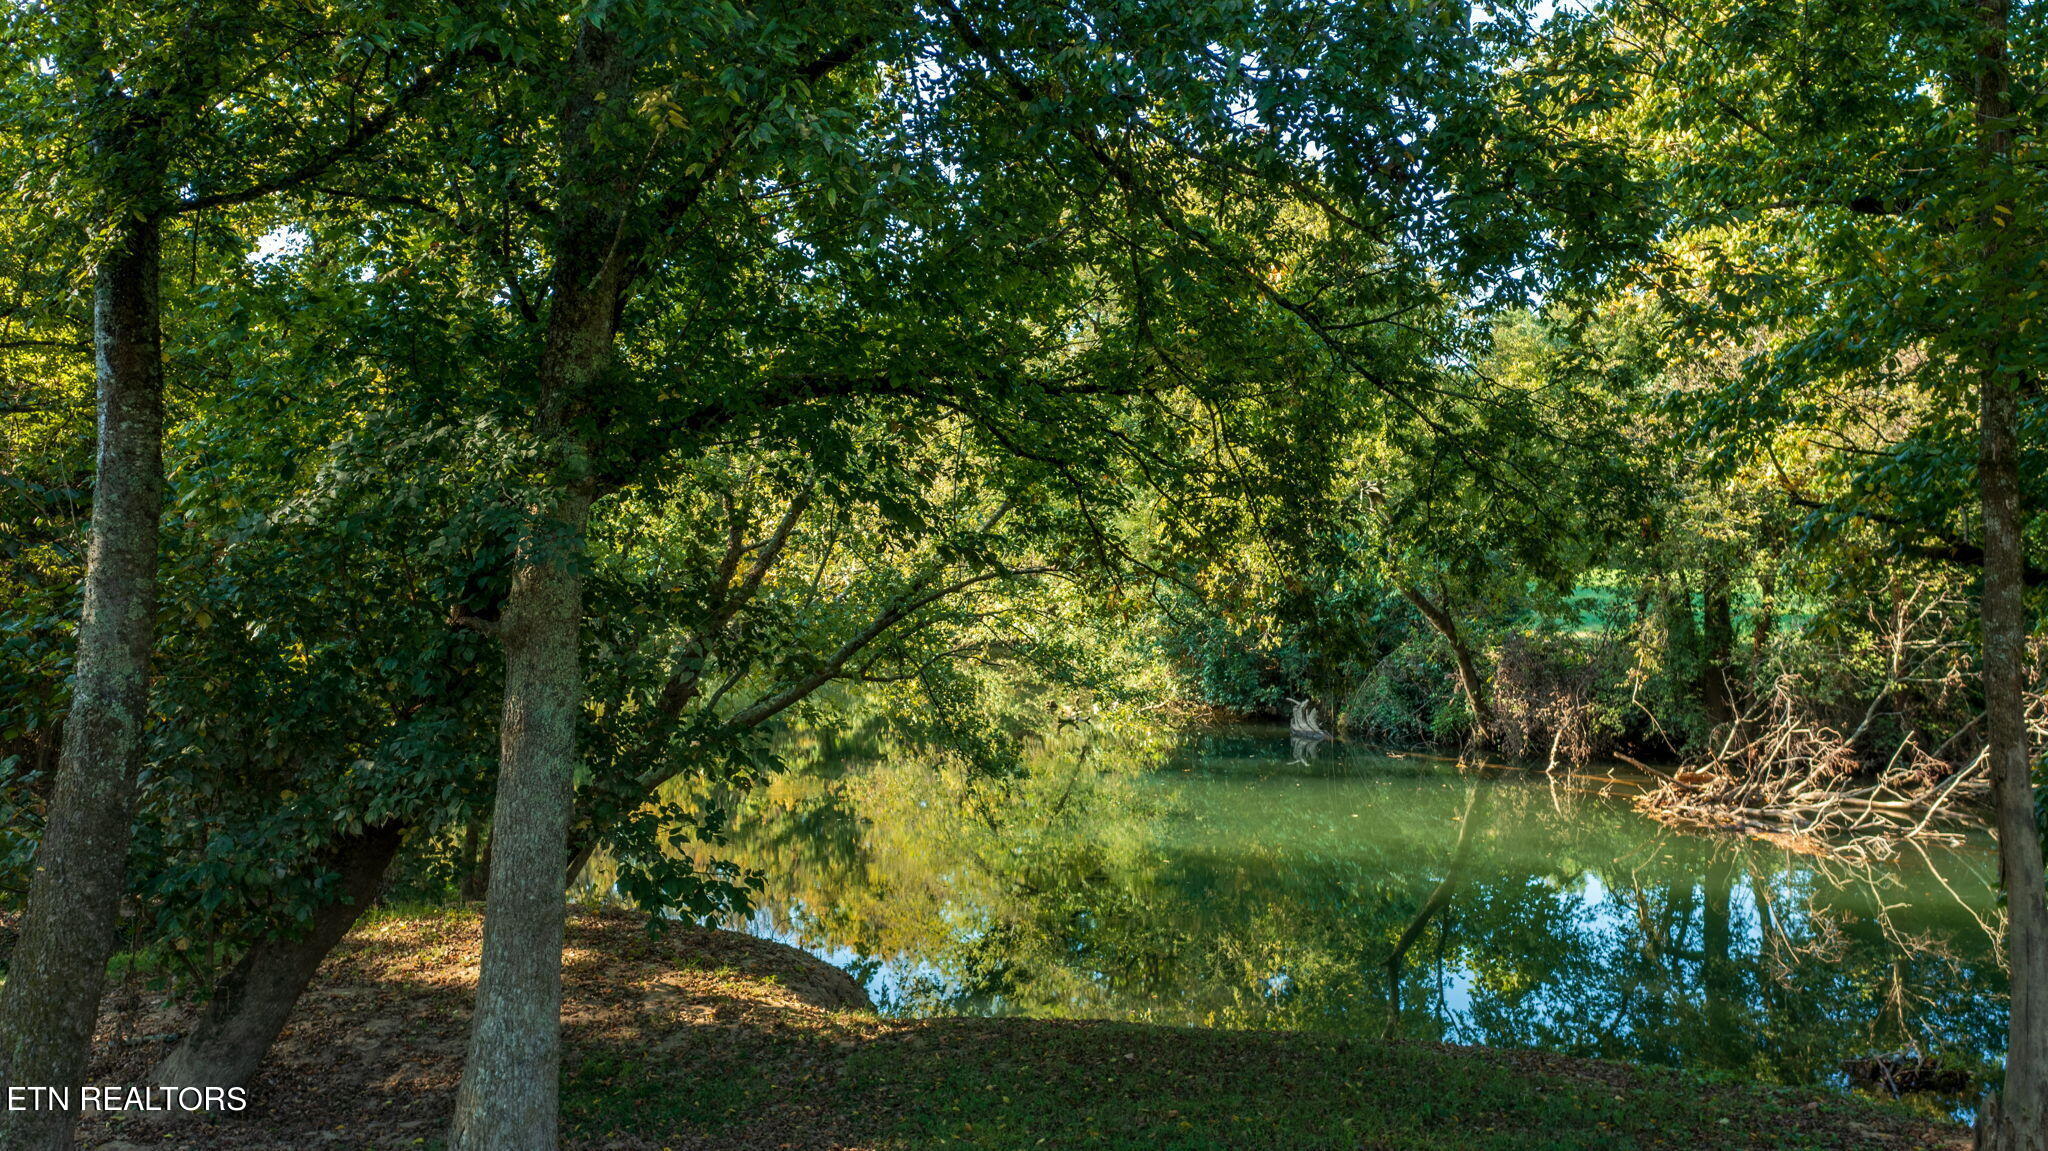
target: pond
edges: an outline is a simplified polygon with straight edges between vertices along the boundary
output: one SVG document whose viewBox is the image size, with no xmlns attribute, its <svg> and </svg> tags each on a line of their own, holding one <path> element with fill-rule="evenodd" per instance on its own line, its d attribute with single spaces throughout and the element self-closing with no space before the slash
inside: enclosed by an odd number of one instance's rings
<svg viewBox="0 0 2048 1151">
<path fill-rule="evenodd" d="M 1757 1081 L 1848 1086 L 1843 1061 L 1902 1050 L 1937 1054 L 1988 1078 L 2004 1045 L 2005 979 L 1997 961 L 1995 865 L 1987 843 L 1949 849 L 1907 847 L 1886 864 L 1857 866 L 1752 841 L 1671 831 L 1637 814 L 1626 799 L 1641 785 L 1625 775 L 1473 770 L 1438 757 L 1292 744 L 1281 730 L 1229 729 L 1133 736 L 1071 730 L 1031 751 L 1022 775 L 994 781 L 921 757 L 815 739 L 793 755 L 809 762 L 735 801 L 730 837 L 714 854 L 765 873 L 766 895 L 740 928 L 801 946 L 855 973 L 885 1012 L 1092 1017 L 1233 1028 L 1293 1028 L 1509 1046 L 1720 1071 Z M 1950 1113 L 1968 1104 L 1960 1092 L 1925 1106 Z"/>
</svg>

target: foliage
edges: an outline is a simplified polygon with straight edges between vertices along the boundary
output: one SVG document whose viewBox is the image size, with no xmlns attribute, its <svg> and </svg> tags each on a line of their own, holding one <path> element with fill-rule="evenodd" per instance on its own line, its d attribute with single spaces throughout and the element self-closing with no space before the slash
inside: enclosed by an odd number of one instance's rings
<svg viewBox="0 0 2048 1151">
<path fill-rule="evenodd" d="M 1201 707 L 1268 719 L 1308 700 L 1350 737 L 1580 765 L 1611 753 L 1697 761 L 1745 733 L 1761 701 L 1780 699 L 1840 744 L 1841 776 L 1959 768 L 1981 741 L 1971 389 L 1983 374 L 2018 380 L 2025 501 L 2048 498 L 2041 155 L 2043 6 L 2013 7 L 2013 147 L 1986 153 L 1966 82 L 1981 46 L 1969 5 L 1616 0 L 1567 6 L 1121 0 L 744 4 L 185 6 L 138 2 L 11 8 L 0 50 L 0 902 L 17 904 L 44 819 L 67 705 L 92 485 L 92 264 L 125 220 L 160 227 L 168 421 L 157 671 L 130 878 L 134 947 L 202 980 L 334 901 L 340 854 L 372 827 L 404 829 L 396 890 L 444 900 L 472 887 L 493 832 L 509 609 L 520 570 L 557 567 L 579 587 L 571 856 L 656 922 L 746 914 L 831 842 L 734 843 L 736 810 L 841 803 L 788 770 L 841 744 L 929 764 L 863 797 L 927 831 L 930 802 L 974 812 L 989 836 L 945 848 L 1013 889 L 959 964 L 976 997 L 1095 993 L 1064 959 L 1102 893 L 1151 955 L 1172 952 L 1172 928 L 1144 922 L 1138 828 L 1163 817 L 1132 779 L 1037 772 L 1085 724 L 1118 725 L 1130 764 L 1159 765 L 1158 716 Z M 993 830 L 1009 808 L 1049 813 L 1029 843 Z M 2023 539 L 2035 585 L 2048 567 L 2048 520 Z"/>
</svg>

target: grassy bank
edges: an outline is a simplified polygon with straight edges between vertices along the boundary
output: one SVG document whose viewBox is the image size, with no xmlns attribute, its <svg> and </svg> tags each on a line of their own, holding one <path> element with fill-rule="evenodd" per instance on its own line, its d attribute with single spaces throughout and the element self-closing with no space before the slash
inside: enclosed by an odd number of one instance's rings
<svg viewBox="0 0 2048 1151">
<path fill-rule="evenodd" d="M 990 1019 L 893 1020 L 876 1017 L 851 979 L 797 951 L 725 932 L 677 930 L 652 940 L 628 917 L 579 915 L 572 920 L 566 957 L 564 1115 L 569 1146 L 588 1149 L 1045 1148 L 1197 1149 L 1872 1148 L 1961 1148 L 1964 1134 L 1854 1099 L 1703 1081 L 1676 1073 L 1535 1054 L 1280 1033 L 1203 1031 L 1090 1022 Z M 476 968 L 477 918 L 467 911 L 382 917 L 364 926 L 326 966 L 254 1089 L 249 1112 L 216 1119 L 89 1118 L 85 1148 L 432 1148 L 438 1145 L 459 1073 Z M 136 1083 L 178 1031 L 182 1016 L 132 985 L 116 991 L 93 1082 Z"/>
</svg>

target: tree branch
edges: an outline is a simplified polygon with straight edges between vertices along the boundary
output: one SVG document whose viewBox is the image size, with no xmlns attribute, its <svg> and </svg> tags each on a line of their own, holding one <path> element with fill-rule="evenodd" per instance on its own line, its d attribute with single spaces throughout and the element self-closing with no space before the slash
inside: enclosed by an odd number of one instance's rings
<svg viewBox="0 0 2048 1151">
<path fill-rule="evenodd" d="M 335 146 L 294 169 L 235 191 L 187 198 L 173 203 L 162 215 L 170 216 L 248 203 L 317 179 L 343 160 L 368 145 L 390 127 L 410 104 L 429 93 L 444 82 L 468 52 L 450 53 L 427 69 L 380 111 L 367 118 Z"/>
</svg>

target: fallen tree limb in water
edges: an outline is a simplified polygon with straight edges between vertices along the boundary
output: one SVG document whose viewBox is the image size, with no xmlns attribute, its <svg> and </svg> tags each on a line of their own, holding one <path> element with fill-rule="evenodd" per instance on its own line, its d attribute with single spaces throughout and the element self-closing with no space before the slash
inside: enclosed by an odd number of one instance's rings
<svg viewBox="0 0 2048 1151">
<path fill-rule="evenodd" d="M 1958 843 L 1970 828 L 1983 828 L 1991 785 L 1981 715 L 1951 710 L 1930 722 L 1929 701 L 1954 700 L 1970 675 L 1970 648 L 1954 622 L 1966 613 L 1950 594 L 1924 584 L 1897 595 L 1878 651 L 1884 658 L 1881 681 L 1859 705 L 1823 720 L 1826 693 L 1794 674 L 1782 675 L 1711 734 L 1705 755 L 1673 771 L 1627 760 L 1661 781 L 1634 801 L 1642 812 L 1668 824 L 1745 833 L 1812 853 L 1886 859 L 1905 843 Z M 2028 732 L 2036 747 L 2048 741 L 2048 691 L 2041 676 L 2048 654 L 2036 643 L 2026 713 Z"/>
<path fill-rule="evenodd" d="M 1728 724 L 1710 758 L 1672 772 L 1621 756 L 1662 782 L 1636 798 L 1639 811 L 1668 824 L 1754 834 L 1801 850 L 1888 858 L 1905 839 L 1959 844 L 1964 828 L 1983 825 L 1973 809 L 1989 795 L 1982 750 L 1961 765 L 1922 751 L 1912 733 L 1900 740 L 1874 783 L 1849 787 L 1863 766 L 1853 738 L 1803 717 L 1792 683 L 1781 681 L 1769 700 Z"/>
</svg>

